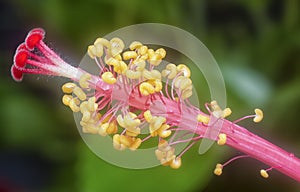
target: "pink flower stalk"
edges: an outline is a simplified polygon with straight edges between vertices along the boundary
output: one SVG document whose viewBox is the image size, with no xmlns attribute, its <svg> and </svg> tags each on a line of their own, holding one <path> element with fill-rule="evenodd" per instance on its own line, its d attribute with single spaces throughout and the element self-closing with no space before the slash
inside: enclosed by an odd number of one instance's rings
<svg viewBox="0 0 300 192">
<path fill-rule="evenodd" d="M 64 61 L 43 42 L 45 33 L 43 29 L 33 29 L 28 34 L 24 42 L 17 48 L 11 70 L 12 77 L 17 81 L 21 81 L 25 73 L 67 77 L 78 83 L 69 82 L 63 85 L 62 89 L 65 94 L 62 99 L 63 103 L 68 106 L 74 112 L 82 114 L 80 123 L 82 127 L 82 131 L 87 134 L 112 135 L 114 149 L 123 150 L 127 148 L 134 151 L 143 143 L 152 138 L 157 138 L 158 145 L 155 155 L 161 164 L 177 169 L 181 166 L 181 157 L 190 147 L 203 138 L 214 140 L 220 145 L 228 145 L 245 154 L 234 158 L 223 164 L 217 164 L 214 171 L 215 175 L 221 175 L 224 167 L 231 162 L 239 158 L 250 157 L 265 163 L 269 168 L 260 170 L 261 177 L 269 178 L 268 171 L 275 169 L 300 182 L 300 161 L 297 157 L 236 124 L 241 120 L 248 118 L 253 118 L 254 122 L 261 122 L 264 113 L 259 109 L 255 109 L 255 114 L 247 116 L 232 122 L 225 119 L 231 112 L 230 108 L 221 109 L 216 101 L 205 104 L 209 114 L 204 113 L 190 103 L 189 99 L 192 95 L 192 82 L 190 78 L 191 72 L 186 65 L 167 64 L 162 71 L 155 69 L 166 55 L 166 51 L 162 48 L 155 50 L 151 49 L 137 41 L 131 43 L 128 50 L 124 51 L 125 46 L 122 40 L 118 38 L 114 38 L 109 41 L 99 37 L 92 46 L 88 46 L 88 53 L 98 66 L 100 70 L 99 75 L 93 75 L 82 69 L 71 66 Z M 189 143 L 181 153 L 175 153 L 176 146 L 184 143 Z M 220 132 L 212 126 L 217 122 L 221 122 Z M 143 134 L 147 129 L 148 133 L 147 137 Z M 211 130 L 211 134 L 205 134 L 207 130 Z"/>
</svg>

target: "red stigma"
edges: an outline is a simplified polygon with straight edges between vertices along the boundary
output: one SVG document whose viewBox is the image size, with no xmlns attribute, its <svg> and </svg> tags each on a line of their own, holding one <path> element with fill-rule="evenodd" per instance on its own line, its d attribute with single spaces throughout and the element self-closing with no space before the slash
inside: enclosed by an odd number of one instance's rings
<svg viewBox="0 0 300 192">
<path fill-rule="evenodd" d="M 20 70 L 14 65 L 12 65 L 11 72 L 11 74 L 14 80 L 20 82 L 18 81 L 22 81 L 23 77 L 23 72 Z"/>
<path fill-rule="evenodd" d="M 28 58 L 28 52 L 26 50 L 22 49 L 21 49 L 17 51 L 14 58 L 14 65 L 18 68 L 24 68 L 26 64 L 26 62 Z"/>
<path fill-rule="evenodd" d="M 42 39 L 43 41 L 43 39 L 45 35 L 45 31 L 43 29 L 39 28 L 34 28 L 36 29 L 31 30 L 28 34 L 26 38 L 25 43 L 26 47 L 30 50 L 33 50 L 37 43 L 39 43 Z"/>
</svg>

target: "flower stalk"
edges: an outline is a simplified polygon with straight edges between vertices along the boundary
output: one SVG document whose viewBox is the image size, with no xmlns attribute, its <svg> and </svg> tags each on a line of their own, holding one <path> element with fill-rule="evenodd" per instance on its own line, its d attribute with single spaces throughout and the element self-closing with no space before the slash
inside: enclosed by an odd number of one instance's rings
<svg viewBox="0 0 300 192">
<path fill-rule="evenodd" d="M 288 176 L 300 182 L 300 160 L 292 154 L 256 135 L 236 124 L 242 120 L 251 117 L 256 124 L 263 119 L 263 112 L 259 109 L 255 109 L 255 114 L 247 116 L 232 122 L 225 118 L 231 114 L 231 108 L 221 109 L 216 101 L 205 104 L 209 114 L 207 114 L 191 104 L 189 100 L 193 93 L 193 89 L 190 70 L 185 64 L 176 65 L 169 62 L 161 72 L 156 68 L 166 56 L 166 51 L 162 48 L 154 50 L 137 41 L 132 42 L 129 46 L 129 50 L 125 50 L 125 45 L 121 39 L 113 37 L 110 41 L 99 37 L 94 43 L 88 47 L 88 54 L 99 68 L 99 75 L 93 75 L 82 69 L 74 67 L 64 61 L 43 42 L 45 31 L 39 28 L 29 32 L 24 43 L 17 48 L 11 70 L 12 77 L 17 81 L 22 81 L 24 73 L 66 77 L 74 81 L 63 85 L 62 90 L 65 94 L 61 101 L 74 112 L 82 114 L 80 124 L 84 134 L 98 134 L 102 136 L 112 135 L 113 147 L 118 150 L 137 150 L 142 144 L 150 139 L 154 139 L 158 142 L 155 154 L 161 164 L 176 169 L 181 166 L 181 159 L 185 152 L 189 149 L 198 141 L 204 138 L 215 140 L 219 146 L 227 145 L 245 154 L 234 158 L 226 163 L 217 165 L 214 173 L 221 176 L 223 168 L 232 161 L 241 158 L 250 157 L 258 160 L 271 167 L 265 170 L 260 170 L 261 177 L 269 178 L 268 171 L 275 169 Z M 190 143 L 181 151 L 176 151 L 176 146 L 182 143 Z M 212 125 L 220 121 L 222 126 L 217 129 Z M 149 134 L 142 134 L 146 130 Z M 206 134 L 209 129 L 210 134 Z"/>
</svg>

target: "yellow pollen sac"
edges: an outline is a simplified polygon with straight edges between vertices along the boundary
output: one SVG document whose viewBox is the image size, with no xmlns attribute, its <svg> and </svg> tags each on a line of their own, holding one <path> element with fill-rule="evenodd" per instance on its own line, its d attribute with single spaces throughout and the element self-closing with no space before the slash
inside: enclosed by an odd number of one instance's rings
<svg viewBox="0 0 300 192">
<path fill-rule="evenodd" d="M 152 116 L 150 110 L 146 110 L 148 111 L 145 111 L 143 115 L 146 121 L 146 122 L 150 123 L 152 119 Z"/>
<path fill-rule="evenodd" d="M 101 125 L 98 131 L 98 134 L 102 136 L 106 136 L 107 134 L 107 130 L 109 126 L 109 123 L 105 123 Z"/>
<path fill-rule="evenodd" d="M 153 49 L 148 49 L 147 52 L 149 58 L 151 58 L 155 53 Z"/>
<path fill-rule="evenodd" d="M 91 113 L 89 111 L 85 111 L 81 114 L 83 115 L 82 118 L 83 123 L 84 122 L 88 122 L 89 121 L 91 117 Z"/>
<path fill-rule="evenodd" d="M 193 93 L 191 89 L 188 89 L 184 90 L 181 96 L 182 99 L 186 99 L 192 96 Z"/>
<path fill-rule="evenodd" d="M 197 116 L 197 121 L 207 125 L 209 124 L 210 118 L 206 116 L 199 114 Z"/>
<path fill-rule="evenodd" d="M 124 60 L 135 59 L 137 57 L 137 53 L 134 51 L 127 51 L 123 53 L 123 58 Z"/>
<path fill-rule="evenodd" d="M 255 114 L 256 114 L 253 120 L 256 124 L 257 123 L 261 121 L 262 121 L 263 117 L 263 113 L 261 109 L 255 109 Z"/>
<path fill-rule="evenodd" d="M 64 93 L 72 93 L 74 88 L 78 86 L 77 85 L 73 83 L 69 82 L 67 83 L 65 83 L 62 87 L 63 94 Z"/>
<path fill-rule="evenodd" d="M 215 169 L 214 170 L 214 174 L 218 176 L 220 176 L 222 173 L 223 166 L 221 164 L 217 164 Z"/>
<path fill-rule="evenodd" d="M 139 87 L 139 91 L 140 91 L 142 95 L 148 96 L 149 95 L 155 93 L 155 89 L 151 84 L 147 82 L 142 82 L 144 83 L 141 83 Z"/>
<path fill-rule="evenodd" d="M 144 60 L 139 59 L 137 60 L 136 60 L 133 62 L 136 67 L 136 70 L 139 71 L 143 71 L 145 69 L 146 63 Z"/>
<path fill-rule="evenodd" d="M 130 150 L 134 151 L 135 150 L 141 145 L 142 141 L 140 138 L 135 139 L 134 141 L 129 148 Z"/>
<path fill-rule="evenodd" d="M 98 106 L 98 105 L 99 104 L 95 103 L 96 99 L 96 97 L 92 97 L 88 99 L 87 107 L 89 111 L 93 112 L 97 110 Z"/>
<path fill-rule="evenodd" d="M 102 58 L 103 52 L 103 45 L 99 43 L 95 44 L 94 43 L 95 53 L 94 54 L 95 56 L 100 58 L 101 56 Z"/>
<path fill-rule="evenodd" d="M 89 47 L 88 45 L 88 49 L 87 52 L 90 57 L 90 58 L 94 59 L 96 56 L 96 47 L 94 45 L 90 45 Z"/>
<path fill-rule="evenodd" d="M 85 73 L 80 77 L 79 81 L 79 85 L 83 88 L 88 88 L 89 86 L 89 85 L 88 81 L 91 80 L 91 75 L 87 73 Z"/>
<path fill-rule="evenodd" d="M 170 64 L 167 65 L 165 70 L 162 71 L 162 76 L 164 77 L 168 77 L 166 78 L 171 79 L 175 78 L 176 74 L 177 76 L 177 69 L 175 64 L 170 63 Z"/>
<path fill-rule="evenodd" d="M 126 76 L 130 79 L 139 79 L 141 77 L 142 73 L 139 71 L 127 70 L 126 72 Z"/>
<path fill-rule="evenodd" d="M 152 118 L 152 119 L 150 123 L 149 130 L 150 128 L 150 133 L 156 132 L 166 121 L 166 118 L 165 117 L 157 116 L 159 117 L 155 116 L 153 117 Z"/>
<path fill-rule="evenodd" d="M 138 48 L 138 54 L 140 55 L 144 55 L 148 53 L 148 47 L 146 46 L 142 46 Z M 153 52 L 154 52 L 154 51 L 153 50 Z"/>
<path fill-rule="evenodd" d="M 230 108 L 225 108 L 223 111 L 223 118 L 225 118 L 229 116 L 229 114 L 230 116 L 232 112 Z"/>
<path fill-rule="evenodd" d="M 134 41 L 130 44 L 129 49 L 133 51 L 134 50 L 141 47 L 142 46 L 143 46 L 141 42 L 137 41 Z"/>
<path fill-rule="evenodd" d="M 190 78 L 183 78 L 181 82 L 180 81 L 180 86 L 178 87 L 182 90 L 183 90 L 190 86 L 191 84 L 192 86 L 192 82 Z"/>
<path fill-rule="evenodd" d="M 78 106 L 79 100 L 75 98 L 72 98 L 69 103 L 69 106 L 73 112 L 79 112 L 80 110 L 80 108 Z"/>
<path fill-rule="evenodd" d="M 115 66 L 119 65 L 119 63 L 120 61 L 112 57 L 111 57 L 105 61 L 108 65 Z"/>
<path fill-rule="evenodd" d="M 72 99 L 74 98 L 70 95 L 65 95 L 62 97 L 62 101 L 64 105 L 69 106 L 71 99 Z"/>
<path fill-rule="evenodd" d="M 160 48 L 158 49 L 154 52 L 160 54 L 162 58 L 165 58 L 166 54 L 166 52 L 164 48 Z"/>
<path fill-rule="evenodd" d="M 177 169 L 181 167 L 182 162 L 180 157 L 178 157 L 174 159 L 171 161 L 170 167 L 174 169 Z"/>
<path fill-rule="evenodd" d="M 183 64 L 179 64 L 177 67 L 177 71 L 179 72 L 183 72 L 183 74 L 184 76 L 189 78 L 191 74 L 190 70 L 187 66 Z"/>
<path fill-rule="evenodd" d="M 73 92 L 79 99 L 83 101 L 84 100 L 86 100 L 86 95 L 83 90 L 79 87 L 75 87 L 73 91 Z"/>
<path fill-rule="evenodd" d="M 136 117 L 135 113 L 133 116 L 133 113 L 130 113 L 124 116 L 124 122 L 126 126 L 124 127 L 126 128 L 130 128 L 139 126 L 141 122 L 140 121 L 139 119 L 135 119 Z"/>
<path fill-rule="evenodd" d="M 218 139 L 219 138 L 217 142 L 218 145 L 225 145 L 226 144 L 227 136 L 226 134 L 222 133 L 218 135 Z"/>
<path fill-rule="evenodd" d="M 104 72 L 101 76 L 102 80 L 107 83 L 109 84 L 113 84 L 116 83 L 117 80 L 116 79 L 111 72 Z"/>
<path fill-rule="evenodd" d="M 123 61 L 119 61 L 119 63 L 118 64 L 114 66 L 114 71 L 119 74 L 125 74 L 128 68 L 127 64 Z"/>
<path fill-rule="evenodd" d="M 114 121 L 110 123 L 109 124 L 109 125 L 106 131 L 108 135 L 109 134 L 113 134 L 117 133 L 118 129 L 118 127 L 115 121 Z"/>
<path fill-rule="evenodd" d="M 113 137 L 113 145 L 115 149 L 120 150 L 124 150 L 126 148 L 120 141 L 120 135 L 119 134 L 115 134 Z"/>
<path fill-rule="evenodd" d="M 148 59 L 149 63 L 152 65 L 157 66 L 161 63 L 162 60 L 162 56 L 160 54 L 156 53 L 155 53 L 149 58 Z"/>
<path fill-rule="evenodd" d="M 113 57 L 121 53 L 123 50 L 125 46 L 123 41 L 119 38 L 115 37 L 117 38 L 114 38 L 110 40 L 111 46 L 111 53 Z"/>
<path fill-rule="evenodd" d="M 162 89 L 162 82 L 159 80 L 155 80 L 154 82 L 155 92 L 160 92 Z"/>
<path fill-rule="evenodd" d="M 269 176 L 269 175 L 266 170 L 262 169 L 260 170 L 260 174 L 262 177 L 267 179 Z"/>
<path fill-rule="evenodd" d="M 107 39 L 101 38 L 97 38 L 94 43 L 94 45 L 100 44 L 104 46 L 109 49 L 111 48 L 111 44 L 110 43 Z"/>
</svg>

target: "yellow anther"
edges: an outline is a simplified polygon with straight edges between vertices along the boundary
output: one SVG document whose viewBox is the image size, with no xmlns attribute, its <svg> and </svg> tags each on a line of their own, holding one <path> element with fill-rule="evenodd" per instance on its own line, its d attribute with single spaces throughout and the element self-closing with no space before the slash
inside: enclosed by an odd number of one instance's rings
<svg viewBox="0 0 300 192">
<path fill-rule="evenodd" d="M 110 58 L 105 60 L 105 61 L 108 65 L 115 66 L 119 65 L 119 63 L 120 61 L 112 57 L 110 57 Z"/>
<path fill-rule="evenodd" d="M 83 112 L 88 111 L 88 107 L 86 106 L 88 106 L 88 102 L 86 101 L 82 102 L 80 105 L 80 109 L 81 113 L 85 113 Z"/>
<path fill-rule="evenodd" d="M 218 135 L 218 139 L 219 138 L 217 142 L 218 145 L 225 145 L 227 140 L 227 135 L 223 133 L 222 133 Z"/>
<path fill-rule="evenodd" d="M 69 103 L 69 105 L 70 109 L 74 112 L 79 112 L 80 110 L 80 108 L 78 106 L 79 100 L 76 98 L 72 98 Z"/>
<path fill-rule="evenodd" d="M 82 121 L 84 122 L 88 122 L 89 121 L 91 117 L 91 113 L 88 111 L 84 111 L 82 114 Z"/>
<path fill-rule="evenodd" d="M 124 145 L 126 147 L 130 147 L 132 143 L 132 141 L 131 137 L 129 137 L 125 135 L 120 135 L 120 143 Z"/>
<path fill-rule="evenodd" d="M 88 99 L 87 107 L 89 111 L 93 112 L 97 110 L 98 106 L 98 104 L 94 102 L 96 102 L 96 97 L 92 97 Z"/>
<path fill-rule="evenodd" d="M 122 116 L 123 115 L 118 115 L 117 117 L 117 121 L 120 126 L 124 128 L 126 128 L 126 125 Z"/>
<path fill-rule="evenodd" d="M 183 81 L 186 79 L 184 76 L 179 76 L 175 79 L 174 84 L 174 85 L 176 88 L 180 88 L 180 85 L 182 82 Z"/>
<path fill-rule="evenodd" d="M 141 123 L 139 119 L 136 119 L 137 116 L 133 113 L 130 112 L 130 113 L 124 116 L 124 122 L 126 126 L 124 127 L 126 128 L 130 128 L 137 127 Z"/>
<path fill-rule="evenodd" d="M 190 78 L 183 78 L 180 83 L 180 87 L 179 85 L 180 90 L 184 90 L 185 89 L 191 85 L 192 85 L 192 82 Z"/>
<path fill-rule="evenodd" d="M 152 119 L 152 116 L 150 110 L 146 110 L 148 111 L 145 111 L 143 115 L 145 119 L 148 123 L 150 123 Z"/>
<path fill-rule="evenodd" d="M 159 136 L 162 138 L 166 138 L 170 136 L 172 132 L 170 131 L 172 130 L 167 130 L 170 126 L 166 124 L 163 124 L 157 131 Z"/>
<path fill-rule="evenodd" d="M 269 176 L 269 175 L 266 170 L 262 169 L 260 171 L 260 175 L 264 178 L 268 178 Z"/>
<path fill-rule="evenodd" d="M 222 174 L 222 170 L 223 168 L 222 164 L 217 164 L 215 169 L 214 172 L 215 175 L 220 176 Z"/>
<path fill-rule="evenodd" d="M 101 38 L 97 38 L 94 43 L 94 45 L 100 44 L 104 46 L 109 49 L 111 48 L 111 44 L 107 39 Z"/>
<path fill-rule="evenodd" d="M 94 43 L 95 51 L 94 55 L 97 57 L 101 57 L 103 54 L 103 45 L 99 43 L 95 44 Z"/>
<path fill-rule="evenodd" d="M 109 125 L 107 129 L 106 130 L 107 134 L 113 134 L 117 133 L 118 129 L 118 127 L 115 121 L 114 121 L 110 123 L 109 124 Z"/>
<path fill-rule="evenodd" d="M 130 45 L 129 48 L 130 50 L 134 50 L 141 47 L 142 46 L 143 46 L 141 42 L 137 41 L 133 41 Z"/>
<path fill-rule="evenodd" d="M 148 58 L 151 58 L 155 53 L 153 49 L 149 49 L 147 50 Z"/>
<path fill-rule="evenodd" d="M 166 52 L 164 48 L 160 48 L 158 49 L 154 52 L 160 54 L 163 59 L 166 55 Z"/>
<path fill-rule="evenodd" d="M 140 55 L 144 55 L 148 53 L 148 47 L 146 46 L 142 46 L 138 48 L 138 54 Z"/>
<path fill-rule="evenodd" d="M 153 134 L 152 136 L 156 136 L 157 134 L 157 130 L 166 122 L 166 118 L 165 117 L 157 116 L 159 117 L 155 116 L 153 117 L 152 118 L 152 119 L 150 123 L 149 130 L 150 128 L 150 133 L 154 133 Z"/>
<path fill-rule="evenodd" d="M 134 51 L 127 51 L 123 53 L 123 58 L 124 60 L 135 59 L 137 57 L 137 53 Z"/>
<path fill-rule="evenodd" d="M 263 111 L 260 109 L 255 109 L 255 114 L 256 114 L 253 120 L 256 124 L 257 123 L 261 121 L 262 121 L 263 117 Z"/>
<path fill-rule="evenodd" d="M 230 116 L 232 112 L 230 108 L 225 108 L 223 111 L 223 117 L 225 118 L 229 116 L 229 114 Z"/>
<path fill-rule="evenodd" d="M 182 162 L 180 157 L 178 157 L 174 159 L 171 161 L 170 167 L 174 169 L 177 169 L 181 167 Z"/>
<path fill-rule="evenodd" d="M 150 57 L 149 56 L 148 60 L 151 65 L 157 66 L 161 63 L 162 59 L 162 57 L 159 53 L 155 53 Z"/>
<path fill-rule="evenodd" d="M 120 150 L 124 150 L 126 148 L 120 141 L 120 135 L 119 134 L 115 134 L 113 137 L 113 145 L 115 149 Z"/>
<path fill-rule="evenodd" d="M 207 116 L 203 116 L 205 115 L 198 114 L 197 117 L 197 121 L 207 125 L 209 124 L 210 118 Z"/>
<path fill-rule="evenodd" d="M 89 85 L 88 81 L 91 80 L 91 75 L 87 73 L 85 73 L 80 77 L 79 81 L 79 85 L 83 88 L 88 88 L 89 86 Z"/>
<path fill-rule="evenodd" d="M 142 73 L 140 71 L 136 71 L 128 70 L 126 72 L 126 76 L 130 79 L 139 79 L 141 77 Z"/>
<path fill-rule="evenodd" d="M 90 45 L 89 47 L 88 45 L 88 49 L 87 52 L 90 57 L 90 58 L 94 59 L 96 56 L 96 47 L 94 45 Z"/>
<path fill-rule="evenodd" d="M 93 124 L 88 124 L 82 123 L 83 127 L 82 126 L 83 133 L 97 134 L 99 129 L 99 127 L 98 127 Z"/>
<path fill-rule="evenodd" d="M 162 82 L 159 80 L 155 80 L 154 82 L 155 92 L 160 92 L 162 89 Z"/>
<path fill-rule="evenodd" d="M 114 38 L 110 40 L 111 46 L 111 53 L 113 57 L 121 53 L 123 50 L 125 46 L 123 41 L 119 38 L 115 37 L 117 38 Z"/>
<path fill-rule="evenodd" d="M 186 99 L 192 96 L 193 92 L 192 93 L 192 89 L 186 89 L 182 92 L 181 97 L 182 99 Z"/>
<path fill-rule="evenodd" d="M 107 83 L 109 84 L 113 84 L 116 83 L 117 80 L 116 79 L 111 72 L 104 72 L 101 76 L 102 80 Z"/>
<path fill-rule="evenodd" d="M 86 95 L 83 90 L 79 87 L 75 87 L 73 90 L 73 92 L 79 99 L 83 101 L 84 100 L 86 100 Z"/>
<path fill-rule="evenodd" d="M 77 85 L 73 83 L 69 82 L 67 83 L 65 83 L 62 87 L 62 91 L 65 93 L 72 93 L 74 88 L 78 86 Z"/>
<path fill-rule="evenodd" d="M 139 135 L 140 133 L 140 128 L 137 128 L 132 131 L 128 129 L 126 129 L 126 135 L 131 137 L 135 137 Z"/>
<path fill-rule="evenodd" d="M 70 102 L 73 97 L 70 95 L 65 95 L 62 97 L 62 101 L 64 105 L 69 106 Z"/>
<path fill-rule="evenodd" d="M 176 65 L 175 65 L 171 63 L 167 65 L 165 70 L 162 71 L 162 76 L 164 77 L 168 77 L 166 78 L 171 79 L 175 78 L 176 74 L 177 76 L 177 70 Z"/>
<path fill-rule="evenodd" d="M 118 64 L 114 66 L 114 71 L 119 74 L 125 74 L 128 68 L 127 64 L 123 61 L 119 61 L 119 63 Z"/>
<path fill-rule="evenodd" d="M 134 151 L 135 150 L 141 145 L 142 141 L 140 138 L 136 138 L 133 142 L 129 148 L 130 150 Z"/>
<path fill-rule="evenodd" d="M 151 84 L 147 82 L 142 82 L 144 83 L 141 83 L 139 87 L 139 91 L 140 91 L 142 95 L 148 96 L 149 95 L 155 93 L 155 89 Z"/>
<path fill-rule="evenodd" d="M 98 131 L 98 134 L 102 136 L 106 136 L 107 134 L 107 130 L 109 126 L 109 123 L 105 123 L 101 125 Z"/>
<path fill-rule="evenodd" d="M 153 70 L 149 71 L 148 70 L 144 70 L 143 73 L 143 77 L 146 79 L 159 79 L 160 81 L 161 77 L 161 73 L 157 70 Z"/>
<path fill-rule="evenodd" d="M 136 70 L 139 71 L 143 71 L 145 69 L 146 63 L 144 60 L 139 59 L 139 60 L 134 61 L 134 65 L 136 65 Z"/>
<path fill-rule="evenodd" d="M 122 57 L 119 53 L 118 55 L 114 56 L 115 59 L 119 61 L 122 61 Z"/>
<path fill-rule="evenodd" d="M 177 71 L 179 72 L 183 72 L 183 75 L 186 77 L 190 77 L 191 73 L 189 68 L 185 65 L 183 64 L 179 64 L 177 67 Z"/>
</svg>

